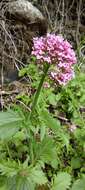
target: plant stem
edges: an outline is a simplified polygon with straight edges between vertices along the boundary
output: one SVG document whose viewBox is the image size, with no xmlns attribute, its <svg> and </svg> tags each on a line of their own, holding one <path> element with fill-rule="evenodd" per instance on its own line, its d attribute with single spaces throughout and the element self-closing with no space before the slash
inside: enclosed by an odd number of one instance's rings
<svg viewBox="0 0 85 190">
<path fill-rule="evenodd" d="M 9 157 L 10 157 L 11 160 L 12 158 L 9 147 L 7 143 L 6 142 L 6 146 L 8 153 Z"/>
<path fill-rule="evenodd" d="M 46 64 L 44 68 L 43 74 L 40 82 L 38 88 L 36 92 L 32 106 L 31 111 L 29 116 L 29 120 L 31 118 L 35 109 L 36 105 L 38 101 L 39 96 L 43 85 L 43 83 L 45 79 L 47 73 L 50 66 L 49 64 Z"/>
</svg>

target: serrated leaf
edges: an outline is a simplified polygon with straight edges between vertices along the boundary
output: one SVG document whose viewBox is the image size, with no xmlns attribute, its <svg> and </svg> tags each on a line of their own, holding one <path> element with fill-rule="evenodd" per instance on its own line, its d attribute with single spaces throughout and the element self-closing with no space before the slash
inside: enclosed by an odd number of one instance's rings
<svg viewBox="0 0 85 190">
<path fill-rule="evenodd" d="M 75 181 L 73 185 L 71 190 L 85 190 L 85 178 L 81 179 L 79 179 Z"/>
<path fill-rule="evenodd" d="M 10 110 L 11 111 L 4 112 L 0 112 L 0 139 L 4 139 L 12 137 L 19 129 L 20 127 L 20 123 L 22 119 L 18 114 Z"/>
<path fill-rule="evenodd" d="M 35 168 L 33 168 L 31 172 L 29 178 L 30 176 L 30 178 L 34 183 L 38 185 L 42 185 L 46 183 L 47 183 L 47 177 L 46 179 L 45 175 L 42 170 L 37 168 L 36 166 Z"/>
<path fill-rule="evenodd" d="M 59 168 L 58 167 L 59 162 L 57 158 L 57 156 L 55 160 L 54 158 L 51 162 L 51 166 L 55 169 Z"/>
<path fill-rule="evenodd" d="M 45 109 L 42 109 L 41 114 L 42 115 L 42 119 L 43 119 L 45 123 L 48 128 L 53 129 L 53 130 L 56 134 L 59 128 L 60 130 L 61 125 L 60 127 L 60 122 L 56 119 L 51 116 L 49 112 Z"/>
<path fill-rule="evenodd" d="M 73 157 L 71 160 L 71 166 L 73 169 L 77 169 L 81 167 L 81 159 L 77 157 Z"/>
<path fill-rule="evenodd" d="M 59 139 L 59 140 L 63 142 L 63 145 L 67 145 L 66 146 L 68 152 L 69 144 L 69 136 L 66 132 L 65 134 L 61 126 L 59 121 L 55 118 L 53 118 L 51 114 L 45 109 L 43 109 L 38 111 L 40 111 L 41 120 L 42 118 L 43 122 L 44 124 L 45 122 L 46 127 L 51 128 L 49 129 L 53 129 L 52 130 Z"/>
<path fill-rule="evenodd" d="M 8 189 L 9 190 L 16 190 L 16 176 L 12 176 L 14 177 L 8 177 L 6 181 L 6 190 Z"/>
<path fill-rule="evenodd" d="M 23 119 L 18 115 L 19 114 L 11 110 L 10 111 L 2 112 L 0 112 L 0 127 L 5 125 L 6 124 L 10 124 L 11 122 L 11 124 L 15 122 L 21 121 Z"/>
<path fill-rule="evenodd" d="M 0 175 L 5 176 L 9 178 L 11 177 L 12 178 L 14 176 L 16 176 L 19 169 L 19 168 L 18 164 L 14 161 L 9 161 L 11 160 L 5 161 L 7 160 L 2 160 L 2 162 L 0 162 Z"/>
<path fill-rule="evenodd" d="M 19 179 L 17 185 L 16 186 L 16 190 L 35 190 L 35 186 L 32 181 L 24 177 L 23 177 Z"/>
<path fill-rule="evenodd" d="M 68 173 L 64 172 L 60 172 L 57 176 L 55 176 L 53 185 L 51 190 L 64 190 L 68 189 L 71 183 L 71 177 Z"/>
<path fill-rule="evenodd" d="M 2 127 L 0 127 L 0 139 L 2 139 L 3 140 L 11 137 L 15 134 L 17 134 L 15 133 L 19 130 L 19 126 L 16 122 L 16 124 L 12 124 L 12 126 L 6 125 L 5 125 Z"/>
<path fill-rule="evenodd" d="M 56 153 L 56 151 L 54 143 L 50 138 L 45 138 L 42 143 L 41 147 L 40 148 L 41 152 L 40 157 L 42 161 L 43 159 L 43 161 L 48 163 L 50 161 L 51 162 L 55 157 L 57 160 L 56 156 L 57 158 Z"/>
<path fill-rule="evenodd" d="M 42 171 L 40 166 L 38 165 L 37 165 L 34 167 L 30 166 L 25 168 L 24 169 L 22 163 L 21 165 L 17 163 L 14 161 L 10 162 L 12 161 L 3 161 L 2 165 L 0 162 L 0 173 L 2 176 L 6 176 L 6 185 L 7 189 L 12 190 L 35 190 L 35 186 L 37 185 L 41 185 L 46 184 L 47 180 L 47 179 L 43 171 Z M 3 187 L 3 184 L 2 185 Z"/>
<path fill-rule="evenodd" d="M 41 185 L 46 184 L 47 180 L 47 179 L 44 173 L 41 169 L 39 165 L 38 165 L 34 167 L 28 166 L 30 167 L 27 167 L 24 171 L 23 169 L 20 175 L 18 180 L 17 181 L 17 189 L 15 190 L 25 190 L 23 189 L 30 190 L 35 190 L 35 186 L 37 185 Z M 26 175 L 23 175 L 24 174 Z"/>
<path fill-rule="evenodd" d="M 57 135 L 59 138 L 59 139 L 63 144 L 63 146 L 66 146 L 68 152 L 69 148 L 69 136 L 66 132 L 65 134 L 64 131 L 60 131 L 62 132 Z"/>
<path fill-rule="evenodd" d="M 52 138 L 48 137 L 45 137 L 41 142 L 36 144 L 36 147 L 34 143 L 35 154 L 36 160 L 42 160 L 43 163 L 47 163 L 53 166 L 53 165 L 54 159 L 56 163 L 54 164 L 57 165 L 57 161 L 58 163 L 57 158 L 56 146 Z"/>
</svg>

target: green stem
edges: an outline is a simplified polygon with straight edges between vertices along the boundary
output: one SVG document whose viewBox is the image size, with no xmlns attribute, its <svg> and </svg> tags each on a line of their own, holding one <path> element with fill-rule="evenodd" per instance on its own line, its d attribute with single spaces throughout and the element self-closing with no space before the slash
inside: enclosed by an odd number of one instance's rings
<svg viewBox="0 0 85 190">
<path fill-rule="evenodd" d="M 30 118 L 31 118 L 35 109 L 36 105 L 38 101 L 39 96 L 44 82 L 46 75 L 50 66 L 49 64 L 46 64 L 44 68 L 43 74 L 40 82 L 38 88 L 36 92 L 32 106 L 31 111 L 29 117 Z"/>
<path fill-rule="evenodd" d="M 10 157 L 11 160 L 12 158 L 9 147 L 7 143 L 6 142 L 6 146 L 8 153 L 9 157 Z"/>
</svg>

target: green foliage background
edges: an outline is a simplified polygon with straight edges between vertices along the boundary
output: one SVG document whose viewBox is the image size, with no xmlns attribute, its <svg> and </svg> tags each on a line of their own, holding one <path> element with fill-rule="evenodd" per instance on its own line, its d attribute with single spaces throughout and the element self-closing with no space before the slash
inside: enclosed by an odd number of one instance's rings
<svg viewBox="0 0 85 190">
<path fill-rule="evenodd" d="M 12 106 L 12 110 L 0 113 L 0 190 L 31 190 L 40 189 L 44 184 L 44 189 L 59 190 L 85 190 L 85 117 L 84 113 L 85 101 L 85 77 L 79 66 L 75 68 L 76 72 L 75 77 L 67 86 L 63 87 L 53 85 L 48 76 L 45 81 L 49 83 L 50 87 L 48 88 L 43 87 L 42 91 L 39 98 L 38 103 L 35 110 L 32 121 L 29 121 L 28 117 L 29 113 L 25 107 L 14 105 Z M 30 88 L 36 89 L 39 83 L 40 78 L 42 73 L 40 68 L 36 67 L 33 61 L 25 68 L 20 71 L 20 76 L 27 75 L 31 79 Z M 26 95 L 19 94 L 16 98 L 21 100 L 26 106 L 30 107 L 34 94 L 32 94 L 30 98 Z"/>
</svg>

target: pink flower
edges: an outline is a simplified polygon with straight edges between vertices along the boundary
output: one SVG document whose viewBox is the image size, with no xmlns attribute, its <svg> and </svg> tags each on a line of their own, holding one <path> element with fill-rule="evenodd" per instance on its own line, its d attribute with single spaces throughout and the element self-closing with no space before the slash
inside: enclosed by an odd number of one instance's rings
<svg viewBox="0 0 85 190">
<path fill-rule="evenodd" d="M 61 85 L 66 85 L 71 79 L 75 77 L 74 71 L 73 68 L 70 67 L 70 69 L 69 67 L 67 71 L 67 68 L 63 70 L 60 70 L 62 69 L 57 67 L 55 68 L 54 69 L 50 74 L 51 77 L 55 82 L 60 84 Z"/>
<path fill-rule="evenodd" d="M 57 69 L 55 71 L 51 72 L 52 79 L 56 80 L 59 84 L 64 85 L 70 80 L 73 78 L 74 74 L 73 69 L 73 65 L 77 62 L 74 50 L 72 48 L 71 44 L 61 36 L 53 34 L 49 34 L 49 33 L 44 37 L 42 37 L 38 38 L 38 37 L 33 39 L 34 44 L 32 52 L 32 55 L 36 56 L 37 60 L 41 63 L 45 62 L 49 64 L 56 64 Z"/>
<path fill-rule="evenodd" d="M 43 87 L 45 88 L 49 88 L 50 86 L 51 85 L 47 82 L 44 82 Z"/>
</svg>

